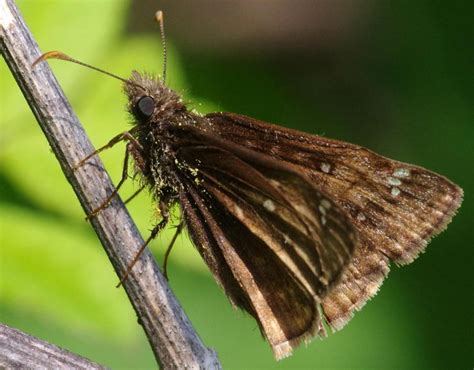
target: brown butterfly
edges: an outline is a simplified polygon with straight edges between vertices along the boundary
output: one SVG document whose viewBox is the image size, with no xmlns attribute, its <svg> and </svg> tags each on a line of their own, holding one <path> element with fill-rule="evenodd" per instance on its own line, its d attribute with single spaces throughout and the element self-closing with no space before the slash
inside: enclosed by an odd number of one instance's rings
<svg viewBox="0 0 474 370">
<path fill-rule="evenodd" d="M 432 237 L 442 231 L 450 221 L 462 201 L 463 190 L 444 177 L 422 168 L 388 159 L 362 147 L 285 128 L 233 113 L 215 113 L 201 115 L 187 109 L 179 95 L 167 87 L 162 79 L 134 72 L 130 79 L 123 79 L 102 70 L 86 65 L 122 80 L 128 100 L 128 109 L 134 119 L 134 127 L 111 140 L 108 144 L 81 161 L 80 166 L 90 157 L 122 140 L 128 141 L 126 153 L 134 158 L 135 168 L 158 203 L 163 219 L 153 230 L 148 242 L 167 224 L 171 205 L 179 203 L 182 219 L 178 233 L 184 226 L 214 276 L 234 306 L 242 308 L 255 318 L 264 336 L 270 344 L 277 360 L 290 355 L 293 348 L 317 335 L 325 336 L 322 319 L 334 330 L 342 328 L 357 310 L 376 293 L 389 270 L 390 261 L 403 265 L 414 260 Z M 58 58 L 84 64 L 58 52 L 49 52 L 38 59 Z M 128 175 L 126 167 L 117 190 Z M 95 213 L 108 204 L 114 192 Z"/>
</svg>

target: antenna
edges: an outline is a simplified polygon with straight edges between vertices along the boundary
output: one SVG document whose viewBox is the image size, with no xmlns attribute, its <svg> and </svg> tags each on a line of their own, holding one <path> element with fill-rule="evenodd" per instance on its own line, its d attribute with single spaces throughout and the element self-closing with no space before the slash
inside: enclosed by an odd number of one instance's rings
<svg viewBox="0 0 474 370">
<path fill-rule="evenodd" d="M 159 23 L 161 39 L 162 43 L 163 55 L 163 70 L 162 79 L 163 83 L 165 82 L 166 78 L 167 58 L 167 52 L 165 36 L 164 25 L 164 17 L 163 12 L 160 10 L 156 12 L 155 17 L 156 21 Z"/>
<path fill-rule="evenodd" d="M 128 84 L 137 86 L 145 90 L 141 85 L 136 84 L 136 83 L 99 68 L 85 63 L 75 59 L 59 51 L 51 51 L 45 53 L 35 60 L 31 67 L 33 68 L 39 63 L 48 59 L 56 59 L 68 61 L 77 64 L 94 70 L 107 75 Z"/>
</svg>

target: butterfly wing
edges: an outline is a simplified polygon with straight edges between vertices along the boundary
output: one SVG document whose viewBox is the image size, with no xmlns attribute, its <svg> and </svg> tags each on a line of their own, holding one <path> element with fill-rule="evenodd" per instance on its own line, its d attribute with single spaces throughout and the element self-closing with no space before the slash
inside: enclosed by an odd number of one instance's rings
<svg viewBox="0 0 474 370">
<path fill-rule="evenodd" d="M 344 269 L 351 259 L 356 242 L 356 236 L 347 218 L 341 210 L 316 188 L 309 178 L 294 171 L 292 166 L 280 162 L 267 155 L 259 154 L 191 127 L 173 127 L 172 137 L 180 144 L 176 147 L 177 173 L 184 190 L 180 194 L 180 202 L 187 227 L 193 241 L 216 278 L 234 304 L 245 309 L 256 318 L 264 335 L 271 345 L 276 357 L 281 358 L 290 354 L 293 347 L 323 331 L 320 319 L 319 304 L 332 286 L 338 282 Z"/>
<path fill-rule="evenodd" d="M 357 230 L 358 239 L 353 258 L 340 282 L 322 301 L 324 316 L 333 329 L 340 329 L 364 303 L 376 293 L 389 270 L 390 260 L 400 264 L 410 263 L 425 247 L 431 238 L 444 230 L 462 202 L 463 190 L 444 177 L 422 168 L 388 159 L 364 148 L 351 144 L 328 139 L 273 125 L 247 117 L 230 113 L 215 113 L 206 116 L 210 123 L 206 129 L 225 140 L 245 146 L 248 150 L 269 155 L 276 160 L 287 163 L 300 173 L 311 179 L 319 191 L 325 194 L 343 211 Z"/>
</svg>

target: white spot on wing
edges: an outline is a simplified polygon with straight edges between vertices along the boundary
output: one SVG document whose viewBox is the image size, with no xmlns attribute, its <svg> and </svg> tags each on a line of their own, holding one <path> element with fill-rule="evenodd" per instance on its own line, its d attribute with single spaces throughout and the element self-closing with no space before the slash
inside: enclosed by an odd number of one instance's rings
<svg viewBox="0 0 474 370">
<path fill-rule="evenodd" d="M 398 196 L 400 193 L 400 189 L 396 188 L 398 187 L 393 187 L 391 190 L 391 195 L 394 197 Z"/>
<path fill-rule="evenodd" d="M 453 201 L 453 197 L 451 195 L 447 194 L 446 195 L 442 197 L 442 201 L 446 203 L 451 203 Z"/>
<path fill-rule="evenodd" d="M 361 212 L 360 211 L 357 215 L 357 220 L 362 222 L 366 220 L 366 216 Z"/>
<path fill-rule="evenodd" d="M 263 207 L 270 212 L 273 212 L 275 209 L 275 205 L 272 200 L 268 199 L 263 202 Z"/>
<path fill-rule="evenodd" d="M 324 216 L 326 215 L 326 208 L 325 208 L 321 205 L 319 205 L 318 208 L 321 214 Z"/>
<path fill-rule="evenodd" d="M 399 168 L 394 170 L 393 175 L 395 177 L 401 178 L 405 177 L 409 177 L 410 175 L 410 170 L 405 168 Z"/>
<path fill-rule="evenodd" d="M 324 198 L 323 198 L 320 203 L 322 207 L 323 206 L 326 210 L 328 210 L 331 208 L 331 204 L 330 201 Z"/>
<path fill-rule="evenodd" d="M 389 185 L 394 186 L 398 186 L 402 184 L 401 180 L 397 178 L 392 177 L 388 177 L 388 181 Z"/>
<path fill-rule="evenodd" d="M 327 163 L 321 163 L 320 167 L 321 171 L 325 173 L 329 173 L 331 169 L 331 165 Z"/>
</svg>

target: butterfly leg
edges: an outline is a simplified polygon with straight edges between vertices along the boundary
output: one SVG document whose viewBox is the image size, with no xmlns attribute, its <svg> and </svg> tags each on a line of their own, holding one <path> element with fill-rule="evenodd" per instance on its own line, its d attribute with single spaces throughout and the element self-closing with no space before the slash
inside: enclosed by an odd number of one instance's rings
<svg viewBox="0 0 474 370">
<path fill-rule="evenodd" d="M 177 227 L 174 235 L 166 251 L 164 256 L 163 269 L 163 273 L 166 279 L 169 280 L 168 277 L 167 269 L 168 259 L 171 251 L 177 238 L 182 231 L 182 230 L 184 226 L 184 220 L 181 220 Z"/>
<path fill-rule="evenodd" d="M 122 141 L 127 140 L 130 142 L 134 143 L 137 147 L 141 148 L 141 146 L 138 142 L 129 131 L 126 131 L 121 133 L 113 138 L 105 145 L 97 149 L 88 155 L 79 162 L 73 167 L 73 171 L 75 171 L 79 168 L 83 166 L 86 161 L 97 154 L 98 154 L 106 149 L 113 147 L 113 146 Z"/>
<path fill-rule="evenodd" d="M 124 204 L 127 204 L 143 191 L 145 189 L 146 185 L 141 186 L 135 193 L 134 193 L 128 198 L 124 201 Z"/>
<path fill-rule="evenodd" d="M 129 176 L 128 175 L 129 154 L 132 154 L 136 162 L 136 163 L 140 164 L 142 162 L 141 157 L 141 153 L 143 149 L 139 142 L 128 132 L 124 132 L 114 138 L 107 144 L 85 158 L 74 167 L 77 168 L 82 165 L 85 161 L 93 155 L 98 153 L 101 151 L 114 145 L 118 142 L 124 140 L 128 140 L 128 145 L 127 143 L 122 173 L 122 177 L 118 184 L 115 188 L 113 192 L 109 195 L 105 201 L 95 209 L 91 211 L 91 213 L 87 215 L 86 220 L 90 219 L 96 216 L 99 212 L 107 207 L 117 193 L 120 188 Z M 130 197 L 127 202 L 134 198 L 143 188 L 143 187 Z"/>
<path fill-rule="evenodd" d="M 121 187 L 128 177 L 128 172 L 129 154 L 131 150 L 130 146 L 133 144 L 129 143 L 126 148 L 123 167 L 122 172 L 122 176 L 119 182 L 111 194 L 107 197 L 105 201 L 87 215 L 86 220 L 96 216 L 99 212 L 109 206 L 112 200 L 118 192 Z"/>
<path fill-rule="evenodd" d="M 160 200 L 159 206 L 162 217 L 162 219 L 151 231 L 149 236 L 134 257 L 131 263 L 129 264 L 125 273 L 116 287 L 120 287 L 123 283 L 128 277 L 133 267 L 136 263 L 148 244 L 150 243 L 167 224 L 169 219 L 169 214 L 168 203 L 164 200 Z"/>
</svg>

